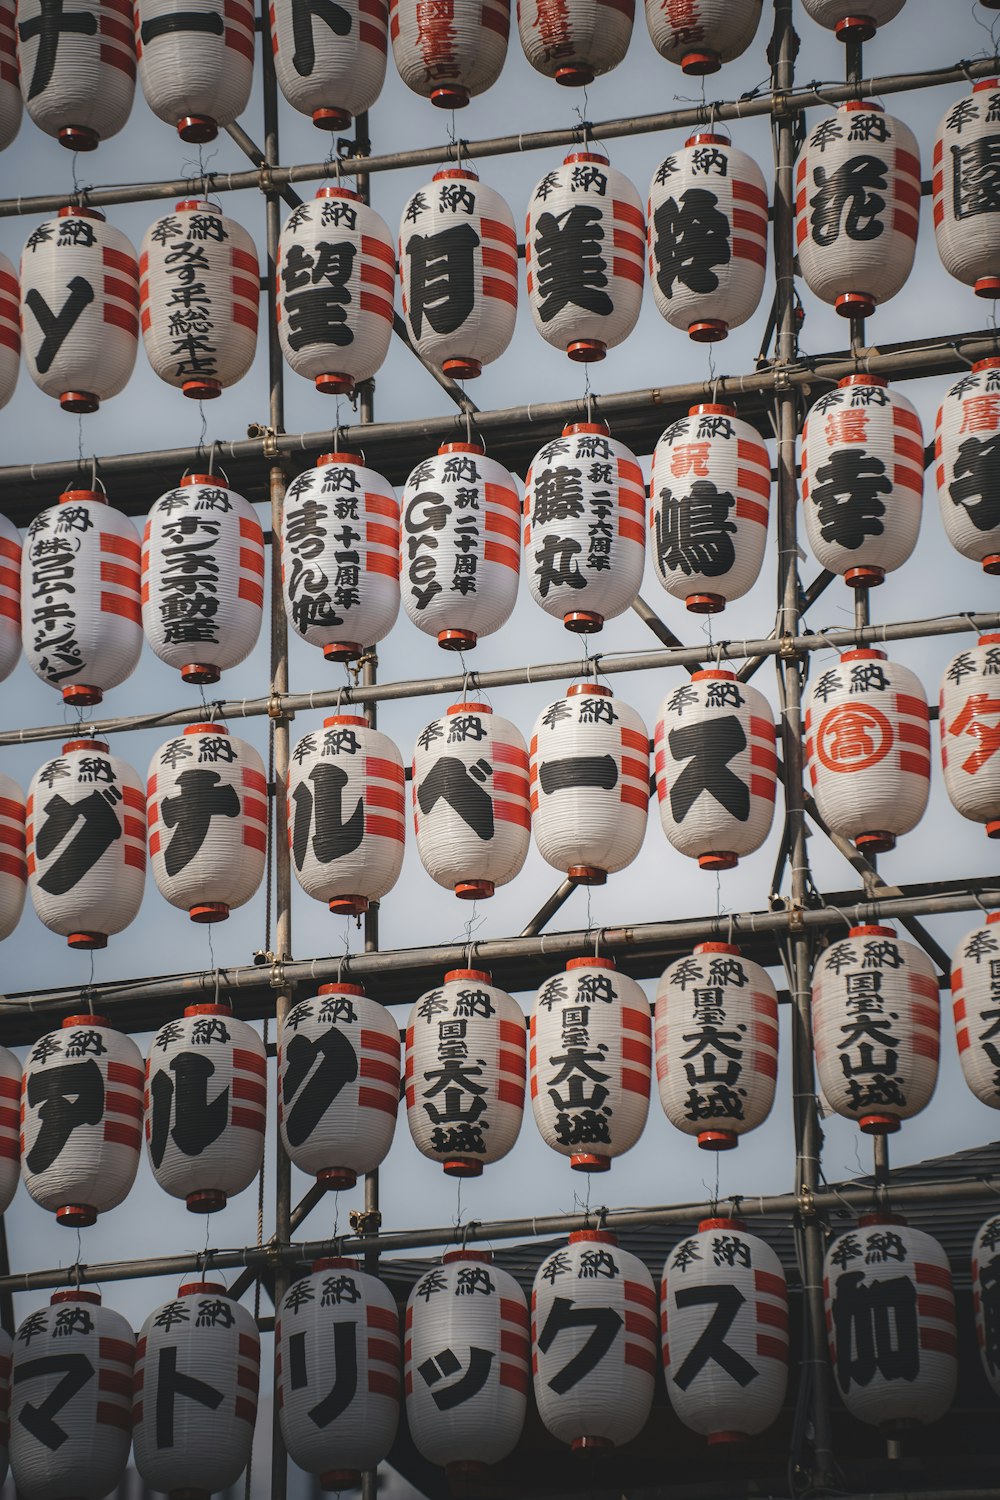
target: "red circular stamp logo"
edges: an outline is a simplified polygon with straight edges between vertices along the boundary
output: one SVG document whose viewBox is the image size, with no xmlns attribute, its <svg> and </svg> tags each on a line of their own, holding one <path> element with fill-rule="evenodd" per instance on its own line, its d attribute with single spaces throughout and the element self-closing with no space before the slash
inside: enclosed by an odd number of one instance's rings
<svg viewBox="0 0 1000 1500">
<path fill-rule="evenodd" d="M 816 750 L 821 763 L 831 772 L 849 772 L 867 769 L 881 762 L 890 753 L 894 738 L 892 725 L 884 713 L 869 704 L 840 704 L 831 709 L 820 722 L 816 738 Z"/>
</svg>

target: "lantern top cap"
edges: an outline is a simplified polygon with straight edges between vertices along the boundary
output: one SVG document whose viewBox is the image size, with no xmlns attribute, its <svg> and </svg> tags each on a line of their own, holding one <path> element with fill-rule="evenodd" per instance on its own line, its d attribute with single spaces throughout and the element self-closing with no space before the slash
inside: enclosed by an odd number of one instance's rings
<svg viewBox="0 0 1000 1500">
<path fill-rule="evenodd" d="M 684 143 L 685 148 L 703 145 L 717 145 L 732 146 L 731 139 L 726 135 L 713 132 L 696 132 L 686 139 Z"/>
<path fill-rule="evenodd" d="M 577 1243 L 590 1242 L 602 1243 L 617 1247 L 618 1243 L 617 1235 L 610 1231 L 601 1229 L 584 1229 L 570 1232 L 568 1236 L 568 1243 L 572 1245 Z"/>
<path fill-rule="evenodd" d="M 111 1028 L 112 1024 L 109 1018 L 104 1016 L 90 1013 L 79 1013 L 65 1017 L 60 1024 L 63 1029 L 71 1027 L 84 1026 L 91 1026 Z"/>
<path fill-rule="evenodd" d="M 564 165 L 568 165 L 583 162 L 593 162 L 602 164 L 606 167 L 610 166 L 609 158 L 604 154 L 592 151 L 573 152 L 564 158 Z"/>
<path fill-rule="evenodd" d="M 708 941 L 697 944 L 693 949 L 694 955 L 720 953 L 739 957 L 742 953 L 736 944 L 718 941 Z"/>
<path fill-rule="evenodd" d="M 895 929 L 886 925 L 878 924 L 860 924 L 850 928 L 848 934 L 849 938 L 872 936 L 877 936 L 895 939 L 897 935 Z"/>
<path fill-rule="evenodd" d="M 885 113 L 883 105 L 867 100 L 850 100 L 842 103 L 838 108 L 844 112 L 870 112 Z"/>
<path fill-rule="evenodd" d="M 219 1296 L 230 1299 L 230 1294 L 227 1288 L 222 1284 L 205 1281 L 193 1281 L 183 1283 L 179 1286 L 178 1296 L 203 1294 Z"/>
<path fill-rule="evenodd" d="M 492 976 L 490 972 L 482 969 L 464 968 L 458 968 L 447 971 L 444 976 L 444 983 L 455 981 L 476 981 L 488 984 L 492 984 Z"/>
<path fill-rule="evenodd" d="M 987 633 L 979 637 L 977 644 L 980 646 L 1000 644 L 1000 633 Z"/>
<path fill-rule="evenodd" d="M 841 663 L 859 660 L 887 660 L 887 653 L 878 648 L 857 648 L 842 653 L 840 659 Z"/>
<path fill-rule="evenodd" d="M 339 1256 L 319 1258 L 312 1262 L 310 1269 L 312 1273 L 320 1272 L 337 1269 L 347 1269 L 359 1272 L 362 1268 L 360 1260 L 354 1258 Z"/>
<path fill-rule="evenodd" d="M 730 403 L 722 402 L 703 402 L 692 405 L 688 412 L 688 416 L 715 415 L 733 417 L 737 415 L 735 406 Z"/>
<path fill-rule="evenodd" d="M 208 199 L 187 198 L 177 201 L 175 205 L 175 212 L 210 212 L 222 216 L 222 209 L 220 205 Z"/>
<path fill-rule="evenodd" d="M 457 453 L 462 454 L 485 455 L 485 446 L 480 442 L 453 441 L 440 444 L 438 450 L 438 456 Z"/>
<path fill-rule="evenodd" d="M 975 374 L 985 370 L 1000 368 L 1000 356 L 991 356 L 973 362 L 971 369 L 972 373 Z"/>
<path fill-rule="evenodd" d="M 107 496 L 102 491 L 80 488 L 74 488 L 62 492 L 58 498 L 58 505 L 66 504 L 93 503 L 108 504 Z"/>
<path fill-rule="evenodd" d="M 698 1233 L 717 1230 L 728 1230 L 740 1232 L 746 1232 L 746 1223 L 740 1219 L 732 1216 L 708 1217 L 700 1221 L 698 1227 Z"/>
<path fill-rule="evenodd" d="M 69 1302 L 81 1302 L 96 1305 L 101 1305 L 102 1299 L 100 1294 L 93 1290 L 76 1287 L 68 1289 L 61 1289 L 53 1292 L 50 1297 L 50 1305 L 57 1305 Z"/>
<path fill-rule="evenodd" d="M 565 967 L 567 972 L 586 967 L 591 968 L 595 967 L 610 970 L 616 970 L 617 966 L 614 959 L 601 955 L 575 957 L 567 960 Z"/>
<path fill-rule="evenodd" d="M 1000 78 L 995 77 L 978 80 L 973 84 L 973 92 L 978 92 L 994 90 L 1000 87 Z"/>
<path fill-rule="evenodd" d="M 881 1225 L 894 1225 L 907 1226 L 908 1221 L 903 1215 L 885 1210 L 880 1210 L 860 1215 L 858 1221 L 859 1228 Z"/>
<path fill-rule="evenodd" d="M 352 714 L 336 714 L 323 719 L 323 728 L 347 725 L 351 726 L 368 728 L 368 722 L 364 715 Z"/>
<path fill-rule="evenodd" d="M 986 923 L 993 923 L 1000 922 L 1000 909 L 997 909 L 988 913 L 986 917 Z"/>
<path fill-rule="evenodd" d="M 455 167 L 440 170 L 433 174 L 432 182 L 453 179 L 465 180 L 479 182 L 478 173 L 471 168 L 463 167 Z"/>
<path fill-rule="evenodd" d="M 80 217 L 89 218 L 101 222 L 106 222 L 106 216 L 100 210 L 82 205 L 67 205 L 60 208 L 57 213 L 57 218 Z"/>
<path fill-rule="evenodd" d="M 493 711 L 490 705 L 475 701 L 465 701 L 448 706 L 445 713 L 450 716 L 461 713 L 476 713 L 490 715 Z"/>
<path fill-rule="evenodd" d="M 207 1003 L 197 1003 L 186 1006 L 183 1013 L 185 1018 L 206 1015 L 233 1016 L 233 1010 L 229 1004 L 223 1003 L 205 1002 Z"/>
<path fill-rule="evenodd" d="M 206 485 L 226 489 L 231 488 L 228 482 L 224 477 L 208 473 L 189 473 L 182 476 L 178 487 L 184 487 L 196 485 Z"/>
<path fill-rule="evenodd" d="M 610 437 L 610 424 L 600 419 L 599 421 L 578 421 L 565 424 L 562 430 L 562 437 L 590 434 Z"/>
<path fill-rule="evenodd" d="M 332 451 L 320 454 L 317 458 L 315 467 L 320 468 L 332 464 L 364 466 L 363 456 L 357 453 L 341 451 Z"/>
<path fill-rule="evenodd" d="M 732 670 L 721 668 L 706 668 L 692 674 L 691 681 L 695 682 L 703 680 L 716 680 L 733 681 L 737 680 L 736 675 Z"/>
<path fill-rule="evenodd" d="M 317 993 L 321 995 L 334 993 L 349 995 L 357 997 L 365 997 L 365 991 L 362 986 L 352 983 L 338 981 L 318 986 Z"/>
<path fill-rule="evenodd" d="M 442 1263 L 447 1264 L 458 1261 L 471 1261 L 489 1264 L 493 1263 L 493 1252 L 488 1250 L 471 1250 L 464 1248 L 447 1251 L 442 1255 Z"/>
<path fill-rule="evenodd" d="M 186 726 L 184 730 L 185 735 L 206 733 L 228 735 L 229 733 L 227 727 L 221 724 L 208 722 L 203 722 Z"/>
<path fill-rule="evenodd" d="M 856 373 L 840 378 L 837 383 L 837 388 L 842 389 L 857 386 L 887 388 L 889 383 L 885 378 L 864 373 Z"/>
<path fill-rule="evenodd" d="M 314 201 L 332 198 L 346 199 L 360 202 L 364 201 L 361 194 L 355 190 L 343 186 L 326 184 L 317 190 Z"/>
<path fill-rule="evenodd" d="M 85 738 L 72 740 L 65 742 L 62 747 L 62 754 L 68 754 L 77 751 L 92 751 L 102 753 L 110 753 L 108 742 L 98 739 Z"/>
<path fill-rule="evenodd" d="M 566 698 L 578 696 L 596 696 L 609 697 L 613 696 L 610 688 L 594 682 L 571 683 L 566 690 Z"/>
</svg>

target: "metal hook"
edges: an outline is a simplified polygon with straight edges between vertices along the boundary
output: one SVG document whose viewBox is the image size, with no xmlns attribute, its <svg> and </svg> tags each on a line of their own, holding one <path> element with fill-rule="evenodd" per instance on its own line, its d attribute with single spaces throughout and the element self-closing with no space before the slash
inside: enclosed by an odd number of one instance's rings
<svg viewBox="0 0 1000 1500">
<path fill-rule="evenodd" d="M 472 413 L 467 403 L 463 407 L 463 413 L 466 435 L 466 441 L 469 446 L 472 446 Z"/>
</svg>

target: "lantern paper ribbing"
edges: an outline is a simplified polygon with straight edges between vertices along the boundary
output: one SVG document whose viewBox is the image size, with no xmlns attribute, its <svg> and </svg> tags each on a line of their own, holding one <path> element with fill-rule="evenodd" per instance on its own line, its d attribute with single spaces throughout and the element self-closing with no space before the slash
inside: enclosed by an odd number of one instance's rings
<svg viewBox="0 0 1000 1500">
<path fill-rule="evenodd" d="M 631 37 L 634 18 L 634 0 L 564 0 L 554 4 L 549 0 L 517 0 L 517 20 L 521 44 L 527 60 L 536 71 L 564 86 L 584 86 L 615 68 L 625 57 Z"/>
<path fill-rule="evenodd" d="M 0 1328 L 0 1485 L 6 1478 L 8 1468 L 10 1421 L 10 1385 L 12 1354 L 12 1337 L 6 1330 Z"/>
<path fill-rule="evenodd" d="M 976 1337 L 985 1376 L 994 1394 L 1000 1395 L 1000 1361 L 995 1334 L 995 1311 L 996 1289 L 1000 1275 L 1000 1217 L 992 1217 L 984 1222 L 978 1230 L 972 1249 L 972 1297 L 976 1328 Z"/>
<path fill-rule="evenodd" d="M 14 1196 L 20 1175 L 19 1108 L 22 1072 L 20 1062 L 8 1049 L 0 1047 L 0 1213 L 5 1213 Z M 0 1421 L 3 1414 L 0 1408 Z"/>
<path fill-rule="evenodd" d="M 5 516 L 0 515 L 0 681 L 6 679 L 17 665 L 21 648 L 21 582 L 22 548 L 20 533 Z M 2 270 L 0 270 L 0 299 L 2 299 Z M 2 326 L 0 326 L 0 340 L 2 340 Z"/>
<path fill-rule="evenodd" d="M 14 393 L 17 383 L 20 367 L 21 334 L 20 329 L 20 293 L 17 270 L 6 256 L 0 255 L 0 408 L 7 405 Z M 3 65 L 0 59 L 0 71 Z"/>
<path fill-rule="evenodd" d="M 0 151 L 9 146 L 17 136 L 21 120 L 22 104 L 17 67 L 16 26 L 15 22 L 16 0 L 0 0 Z"/>
<path fill-rule="evenodd" d="M 198 0 L 198 9 L 190 9 L 189 0 L 135 0 L 135 28 L 140 82 L 149 107 L 158 118 L 176 128 L 182 140 L 199 144 L 215 139 L 219 129 L 235 122 L 247 107 L 253 78 L 255 31 L 255 8 L 252 0 Z"/>
<path fill-rule="evenodd" d="M 946 670 L 941 685 L 939 701 L 939 724 L 944 782 L 951 803 L 963 817 L 984 824 L 987 837 L 1000 839 L 1000 692 L 1000 633 L 980 636 L 977 646 L 956 654 Z"/>
<path fill-rule="evenodd" d="M 338 0 L 337 10 L 302 5 L 300 0 L 272 0 L 270 11 L 275 73 L 282 93 L 292 107 L 311 118 L 315 127 L 330 131 L 345 130 L 353 118 L 368 111 L 378 99 L 385 77 L 388 41 L 388 0 Z"/>
<path fill-rule="evenodd" d="M 442 109 L 462 108 L 497 82 L 506 56 L 510 22 L 510 0 L 441 0 L 431 9 L 417 0 L 389 0 L 390 33 L 394 60 L 401 79 L 412 90 Z"/>
<path fill-rule="evenodd" d="M 1000 1108 L 1000 1047 L 996 1040 L 995 1024 L 1000 1004 L 1000 926 L 1000 911 L 987 914 L 986 925 L 972 930 L 960 942 L 952 958 L 951 981 L 953 1012 L 959 1056 L 966 1083 L 981 1102 L 994 1108 Z"/>
<path fill-rule="evenodd" d="M 997 107 L 1000 102 L 1000 79 L 990 78 L 974 82 L 972 92 L 950 108 L 941 121 L 936 134 L 933 151 L 933 205 L 934 229 L 938 252 L 946 271 L 984 298 L 1000 297 L 1000 247 L 997 240 L 996 204 L 986 185 L 991 163 L 1000 147 L 1000 130 L 997 125 Z"/>
<path fill-rule="evenodd" d="M 878 27 L 885 25 L 898 15 L 905 0 L 802 0 L 803 8 L 811 18 L 826 28 L 836 32 L 838 39 L 846 43 L 868 41 L 874 36 Z"/>
<path fill-rule="evenodd" d="M 0 940 L 9 936 L 17 925 L 23 909 L 28 877 L 26 855 L 26 805 L 25 796 L 16 782 L 4 773 L 0 773 Z"/>
<path fill-rule="evenodd" d="M 994 357 L 975 362 L 970 370 L 948 390 L 938 410 L 935 433 L 935 473 L 941 517 L 949 541 L 961 555 L 981 564 L 986 574 L 1000 574 L 1000 498 L 992 478 L 992 455 L 1000 444 L 1000 358 Z"/>
<path fill-rule="evenodd" d="M 89 151 L 124 128 L 132 107 L 136 70 L 132 6 L 128 0 L 61 0 L 55 11 L 45 0 L 17 0 L 18 65 L 25 108 L 34 124 L 71 151 Z"/>
<path fill-rule="evenodd" d="M 741 55 L 754 40 L 761 14 L 763 0 L 646 0 L 645 9 L 647 24 L 654 47 L 667 60 L 680 66 L 689 75 L 702 75 L 717 71 L 721 65 Z"/>
</svg>

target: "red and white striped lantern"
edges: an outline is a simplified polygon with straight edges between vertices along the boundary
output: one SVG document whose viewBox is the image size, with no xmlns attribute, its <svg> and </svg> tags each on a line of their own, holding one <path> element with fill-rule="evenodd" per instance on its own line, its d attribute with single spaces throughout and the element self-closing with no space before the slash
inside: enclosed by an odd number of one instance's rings
<svg viewBox="0 0 1000 1500">
<path fill-rule="evenodd" d="M 121 393 L 132 373 L 139 344 L 139 270 L 134 248 L 124 234 L 106 222 L 103 213 L 93 208 L 65 207 L 34 230 L 26 242 L 20 260 L 20 321 L 23 358 L 33 381 L 47 395 L 58 400 L 63 409 L 78 414 L 96 412 L 101 402 Z"/>
<path fill-rule="evenodd" d="M 510 24 L 510 0 L 438 0 L 432 8 L 417 0 L 389 0 L 390 32 L 394 61 L 404 84 L 442 110 L 467 107 L 470 99 L 488 90 L 499 78 L 506 56 Z"/>
<path fill-rule="evenodd" d="M 521 44 L 527 60 L 536 71 L 566 87 L 584 87 L 615 68 L 624 60 L 631 39 L 635 6 L 633 0 L 545 0 L 517 0 L 517 20 Z"/>
<path fill-rule="evenodd" d="M 23 909 L 28 877 L 26 855 L 26 808 L 25 797 L 19 785 L 6 774 L 0 773 L 0 940 L 9 936 L 17 925 Z"/>
<path fill-rule="evenodd" d="M 824 1292 L 830 1352 L 837 1388 L 849 1414 L 889 1434 L 938 1420 L 952 1403 L 958 1373 L 956 1317 L 950 1265 L 943 1247 L 927 1233 L 911 1228 L 896 1214 L 873 1214 L 860 1217 L 857 1230 L 843 1233 L 827 1248 L 824 1265 Z"/>
<path fill-rule="evenodd" d="M 141 85 L 149 107 L 158 118 L 175 128 L 183 141 L 202 144 L 215 139 L 220 129 L 235 122 L 248 105 L 253 78 L 255 35 L 255 9 L 253 0 L 198 0 L 198 8 L 192 11 L 187 0 L 135 0 L 135 35 Z"/>
<path fill-rule="evenodd" d="M 770 456 L 757 431 L 725 403 L 701 403 L 663 432 L 654 451 L 649 490 L 653 559 L 659 581 L 670 595 L 684 600 L 688 610 L 699 613 L 715 613 L 747 593 L 759 575 L 766 547 L 771 486 Z"/>
<path fill-rule="evenodd" d="M 597 955 L 567 960 L 565 971 L 546 981 L 538 991 L 530 1018 L 529 1045 L 530 1093 L 535 1122 L 546 1145 L 570 1159 L 570 1166 L 577 1171 L 602 1172 L 637 1143 L 647 1119 L 652 1065 L 652 1045 L 649 1004 L 638 983 L 617 971 L 613 960 Z"/>
<path fill-rule="evenodd" d="M 657 1300 L 651 1276 L 641 1260 L 618 1247 L 615 1235 L 603 1230 L 580 1230 L 569 1234 L 566 1248 L 553 1251 L 542 1263 L 535 1276 L 531 1300 L 532 1368 L 535 1400 L 543 1425 L 555 1438 L 575 1451 L 618 1448 L 638 1436 L 651 1411 L 658 1360 Z"/>
<path fill-rule="evenodd" d="M 1000 1029 L 995 1025 L 1000 1011 L 1000 920 L 1000 910 L 987 914 L 986 924 L 967 933 L 959 944 L 952 959 L 951 980 L 954 1019 L 959 1056 L 966 1083 L 980 1101 L 993 1108 L 1000 1108 Z"/>
<path fill-rule="evenodd" d="M 494 1265 L 489 1251 L 456 1250 L 445 1253 L 440 1264 L 418 1279 L 407 1302 L 404 1352 L 404 1380 L 407 1420 L 414 1444 L 425 1459 L 446 1468 L 451 1477 L 478 1473 L 510 1455 L 520 1438 L 526 1413 L 529 1372 L 528 1309 L 522 1289 L 509 1273 Z"/>
<path fill-rule="evenodd" d="M 709 1445 L 729 1445 L 763 1432 L 777 1420 L 784 1402 L 788 1373 L 789 1311 L 786 1279 L 778 1256 L 763 1240 L 747 1232 L 745 1224 L 736 1218 L 721 1217 L 701 1220 L 696 1234 L 676 1245 L 666 1258 L 660 1290 L 662 1353 L 667 1389 L 672 1407 L 685 1426 L 707 1438 Z"/>
<path fill-rule="evenodd" d="M 0 515 L 0 682 L 8 677 L 17 665 L 21 649 L 21 582 L 22 548 L 20 533 L 5 516 Z"/>
<path fill-rule="evenodd" d="M 996 242 L 994 200 L 988 186 L 991 165 L 1000 146 L 1000 131 L 997 127 L 997 108 L 1000 103 L 1000 78 L 976 80 L 970 93 L 949 108 L 938 126 L 933 149 L 933 210 L 935 238 L 940 259 L 948 273 L 973 289 L 977 296 L 995 299 L 1000 295 L 1000 254 Z"/>
<path fill-rule="evenodd" d="M 509 346 L 516 320 L 518 282 L 517 247 L 513 215 L 503 198 L 468 168 L 451 168 L 439 171 L 407 200 L 399 226 L 398 261 L 403 311 L 410 340 L 419 355 L 459 381 L 479 376 L 483 366 L 497 360 Z"/>
<path fill-rule="evenodd" d="M 694 947 L 693 954 L 668 965 L 658 984 L 654 1017 L 656 1068 L 661 1106 L 670 1123 L 685 1134 L 696 1136 L 699 1148 L 718 1151 L 738 1147 L 739 1137 L 765 1123 L 773 1105 L 777 1073 L 779 1036 L 777 995 L 771 979 L 760 965 L 742 956 L 736 944 L 707 941 Z"/>
<path fill-rule="evenodd" d="M 399 750 L 390 738 L 369 726 L 363 715 L 345 715 L 324 718 L 322 732 L 314 731 L 302 737 L 293 751 L 288 774 L 288 839 L 295 874 L 302 888 L 314 899 L 327 902 L 333 914 L 355 916 L 368 910 L 370 901 L 379 901 L 395 886 L 402 864 L 406 823 L 405 774 Z"/>
<path fill-rule="evenodd" d="M 686 74 L 698 76 L 715 72 L 724 64 L 740 56 L 754 40 L 761 14 L 762 0 L 646 0 L 645 11 L 650 37 L 657 52 L 667 60 L 679 65 Z"/>
<path fill-rule="evenodd" d="M 259 267 L 254 242 L 246 230 L 209 201 L 186 199 L 177 202 L 175 212 L 155 221 L 144 237 L 139 260 L 142 332 L 147 355 L 155 374 L 193 400 L 210 400 L 243 378 L 253 362 L 257 340 L 260 290 Z M 199 288 L 198 306 L 192 308 L 193 287 Z"/>
<path fill-rule="evenodd" d="M 923 817 L 929 794 L 931 772 L 929 710 L 922 684 L 908 668 L 888 660 L 882 650 L 858 649 L 843 653 L 835 666 L 819 673 L 809 688 L 804 719 L 806 756 L 811 787 L 821 816 L 831 832 L 852 840 L 861 852 L 881 853 L 894 848 L 897 837 L 910 832 Z"/>
<path fill-rule="evenodd" d="M 343 982 L 321 985 L 316 996 L 299 1002 L 282 1022 L 278 1047 L 278 1118 L 283 1144 L 293 1164 L 331 1191 L 353 1188 L 358 1177 L 376 1169 L 387 1156 L 393 1139 L 400 1094 L 400 1042 L 397 1024 L 383 1006 L 366 996 L 361 986 Z"/>
<path fill-rule="evenodd" d="M 128 0 L 61 0 L 55 9 L 45 0 L 17 0 L 17 63 L 25 109 L 35 125 L 70 151 L 90 151 L 122 130 L 131 112 L 136 76 L 132 7 Z"/>
<path fill-rule="evenodd" d="M 205 1496 L 234 1486 L 250 1460 L 259 1386 L 260 1341 L 253 1315 L 220 1284 L 195 1280 L 181 1285 L 176 1299 L 155 1309 L 144 1323 L 137 1340 L 134 1401 L 132 1415 L 135 1465 L 148 1488 L 174 1495 Z"/>
<path fill-rule="evenodd" d="M 5 1329 L 0 1329 L 0 1485 L 5 1480 L 8 1470 L 10 1423 L 10 1401 L 11 1395 L 10 1382 L 13 1344 L 11 1336 Z"/>
<path fill-rule="evenodd" d="M 629 448 L 612 438 L 606 422 L 568 423 L 559 437 L 537 452 L 527 472 L 523 505 L 525 566 L 533 600 L 549 615 L 561 619 L 566 628 L 577 633 L 593 633 L 630 608 L 641 587 L 645 556 L 644 485 L 641 468 Z"/>
<path fill-rule="evenodd" d="M 755 161 L 719 133 L 696 133 L 660 164 L 649 190 L 646 223 L 649 277 L 657 309 L 665 320 L 699 343 L 725 339 L 730 329 L 744 324 L 756 310 L 764 288 L 768 235 L 768 195 L 763 175 Z"/>
<path fill-rule="evenodd" d="M 460 968 L 446 973 L 442 987 L 424 993 L 412 1008 L 407 1025 L 404 1078 L 408 1123 L 416 1148 L 429 1159 L 440 1162 L 447 1175 L 460 1178 L 480 1176 L 484 1167 L 502 1159 L 513 1147 L 521 1126 L 526 1078 L 525 1017 L 513 997 L 493 985 L 488 971 Z"/>
<path fill-rule="evenodd" d="M 818 960 L 813 973 L 812 1006 L 814 1040 L 818 1075 L 824 1096 L 835 1113 L 856 1121 L 863 1133 L 874 1135 L 896 1132 L 902 1120 L 912 1118 L 928 1105 L 936 1084 L 940 1041 L 940 1007 L 936 971 L 922 949 L 897 938 L 893 927 L 867 925 L 850 928 L 847 939 L 832 942 Z"/>
<path fill-rule="evenodd" d="M 293 1463 L 318 1478 L 321 1489 L 338 1490 L 360 1485 L 362 1472 L 376 1469 L 387 1456 L 396 1435 L 400 1402 L 400 1348 L 399 1319 L 394 1297 L 378 1278 L 363 1271 L 358 1260 L 331 1256 L 312 1263 L 311 1274 L 293 1282 L 280 1304 L 275 1325 L 276 1397 L 282 1438 Z"/>
<path fill-rule="evenodd" d="M 977 1232 L 972 1249 L 972 1296 L 978 1346 L 984 1373 L 993 1393 L 1000 1396 L 1000 1356 L 995 1335 L 997 1286 L 1000 1279 L 1000 1215 L 986 1220 Z"/>
<path fill-rule="evenodd" d="M 795 231 L 800 271 L 810 291 L 845 317 L 865 318 L 902 288 L 912 268 L 918 230 L 921 187 L 919 148 L 910 128 L 871 101 L 850 100 L 819 121 L 812 129 L 796 165 Z"/>
<path fill-rule="evenodd" d="M 941 517 L 948 540 L 961 555 L 980 564 L 986 574 L 1000 574 L 1000 498 L 991 475 L 991 456 L 1000 446 L 1000 358 L 992 357 L 979 361 L 947 391 L 937 413 L 935 432 L 935 473 Z"/>
<path fill-rule="evenodd" d="M 328 131 L 346 131 L 353 118 L 368 111 L 378 99 L 385 77 L 388 41 L 388 0 L 338 0 L 338 10 L 300 4 L 302 0 L 272 0 L 270 7 L 271 42 L 276 79 L 287 102 L 300 113 L 310 116 L 315 127 Z"/>
<path fill-rule="evenodd" d="M 443 650 L 470 651 L 480 637 L 494 633 L 508 620 L 516 599 L 520 566 L 520 502 L 515 479 L 501 464 L 486 456 L 482 445 L 470 442 L 442 443 L 436 455 L 420 463 L 410 474 L 403 494 L 401 538 L 401 589 L 404 608 L 413 625 L 436 638 Z"/>
<path fill-rule="evenodd" d="M 19 1107 L 22 1071 L 18 1058 L 6 1048 L 0 1048 L 0 1213 L 5 1213 L 14 1197 L 20 1174 Z M 4 1404 L 0 1393 L 0 1427 L 5 1414 Z M 0 1349 L 0 1386 L 3 1380 L 2 1353 Z M 6 1445 L 0 1432 L 0 1450 Z"/>
<path fill-rule="evenodd" d="M 56 1500 L 68 1494 L 95 1497 L 115 1492 L 124 1480 L 131 1441 L 131 1410 L 135 1337 L 125 1317 L 103 1305 L 97 1291 L 79 1288 L 52 1292 L 49 1305 L 34 1311 L 22 1322 L 15 1335 L 11 1365 L 10 1460 L 16 1490 L 28 1500 Z"/>
<path fill-rule="evenodd" d="M 61 1028 L 42 1037 L 27 1055 L 21 1085 L 21 1173 L 30 1196 L 44 1209 L 54 1213 L 58 1222 L 73 1228 L 95 1224 L 97 1217 L 123 1203 L 134 1181 L 141 1151 L 143 1066 L 141 1055 L 131 1038 L 113 1029 L 108 1019 L 90 1013 L 64 1017 Z"/>
<path fill-rule="evenodd" d="M 770 831 L 777 792 L 777 761 L 774 723 L 771 708 L 764 696 L 727 669 L 704 669 L 663 700 L 654 730 L 654 769 L 661 826 L 672 846 L 710 871 L 730 869 L 762 846 Z"/>
<path fill-rule="evenodd" d="M 264 765 L 257 751 L 249 743 L 231 736 L 224 726 L 214 723 L 188 725 L 182 737 L 166 742 L 152 758 L 147 781 L 147 811 L 152 872 L 161 895 L 174 906 L 187 910 L 192 921 L 205 924 L 227 919 L 231 910 L 250 901 L 263 879 L 267 842 L 267 786 Z"/>
<path fill-rule="evenodd" d="M 953 806 L 964 817 L 983 824 L 989 838 L 1000 839 L 1000 633 L 981 635 L 976 647 L 958 653 L 949 664 L 942 679 L 939 702 L 939 723 L 944 784 Z"/>
<path fill-rule="evenodd" d="M 802 0 L 804 10 L 814 20 L 827 29 L 835 31 L 838 39 L 844 43 L 868 41 L 874 37 L 878 28 L 885 25 L 898 15 L 905 0 Z"/>
<path fill-rule="evenodd" d="M 88 950 L 106 947 L 108 937 L 124 930 L 137 916 L 144 892 L 146 861 L 146 811 L 141 779 L 131 765 L 109 751 L 108 743 L 97 738 L 66 741 L 61 754 L 44 763 L 32 778 L 27 795 L 25 840 L 28 881 L 36 914 L 49 930 L 66 937 L 69 947 Z"/>
<path fill-rule="evenodd" d="M 529 301 L 536 328 L 544 339 L 579 363 L 599 360 L 631 334 L 639 315 L 644 277 L 645 231 L 641 200 L 632 183 L 599 153 L 586 151 L 571 153 L 556 170 L 548 172 L 535 186 L 528 210 L 525 235 L 525 258 Z"/>
<path fill-rule="evenodd" d="M 16 26 L 15 22 L 16 0 L 0 0 L 0 150 L 6 149 L 15 139 L 21 126 L 22 104 L 17 65 Z"/>
<path fill-rule="evenodd" d="M 17 270 L 6 256 L 0 255 L 0 408 L 7 405 L 15 392 L 20 368 L 21 335 L 20 330 L 20 294 Z M 2 82 L 0 82 L 0 108 L 2 108 Z M 2 76 L 3 61 L 0 57 L 0 81 Z"/>
</svg>

